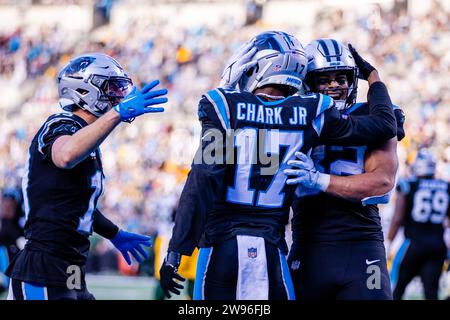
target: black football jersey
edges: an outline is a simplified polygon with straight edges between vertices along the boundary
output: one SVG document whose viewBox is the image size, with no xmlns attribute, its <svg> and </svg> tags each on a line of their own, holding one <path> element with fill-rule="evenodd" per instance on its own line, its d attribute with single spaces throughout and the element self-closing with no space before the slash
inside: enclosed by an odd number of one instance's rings
<svg viewBox="0 0 450 320">
<path fill-rule="evenodd" d="M 26 222 L 25 227 L 26 249 L 43 251 L 62 258 L 76 264 L 83 264 L 87 257 L 90 243 L 88 237 L 92 232 L 93 214 L 103 189 L 103 174 L 99 148 L 84 160 L 71 169 L 60 169 L 53 164 L 51 156 L 51 148 L 54 141 L 62 135 L 71 135 L 87 125 L 83 119 L 73 114 L 63 113 L 50 116 L 37 133 L 33 140 L 29 149 L 29 158 L 23 182 Z"/>
<path fill-rule="evenodd" d="M 185 254 L 190 254 L 197 243 L 198 235 L 202 235 L 199 244 L 202 248 L 211 246 L 235 235 L 251 235 L 261 237 L 275 244 L 283 251 L 287 251 L 284 234 L 289 215 L 289 209 L 293 199 L 295 187 L 286 185 L 287 176 L 282 171 L 288 167 L 287 161 L 295 158 L 295 151 L 308 152 L 312 147 L 324 141 L 341 143 L 347 145 L 361 144 L 368 140 L 389 139 L 393 134 L 380 130 L 392 112 L 391 106 L 378 105 L 380 113 L 370 121 L 368 117 L 344 117 L 335 109 L 333 100 L 326 95 L 316 94 L 301 96 L 292 96 L 281 100 L 269 102 L 258 96 L 250 93 L 215 89 L 204 95 L 199 104 L 199 118 L 202 123 L 202 140 L 180 199 L 180 204 L 176 214 L 174 232 L 168 249 Z M 218 151 L 214 154 L 223 157 L 222 164 L 201 157 L 212 150 Z"/>
<path fill-rule="evenodd" d="M 365 206 L 361 203 L 334 196 L 323 192 L 316 191 L 312 195 L 308 189 L 299 186 L 296 192 L 297 197 L 293 204 L 294 213 L 292 223 L 293 241 L 303 242 L 312 241 L 322 242 L 343 241 L 353 241 L 370 239 L 383 241 L 381 222 L 377 206 L 371 203 Z M 354 175 L 364 173 L 364 165 L 366 154 L 371 147 L 367 145 L 344 146 L 340 145 L 323 145 L 315 147 L 311 155 L 316 167 L 320 172 L 340 176 Z M 342 112 L 343 116 L 351 115 L 355 116 L 368 115 L 369 111 L 367 103 L 357 103 Z"/>
<path fill-rule="evenodd" d="M 404 221 L 404 230 L 405 238 L 430 242 L 443 242 L 443 238 L 444 228 L 443 224 L 445 217 L 449 216 L 449 200 L 450 194 L 449 183 L 445 181 L 434 179 L 412 178 L 407 180 L 405 179 L 400 180 L 397 189 L 400 193 L 404 194 L 406 198 L 405 209 L 406 215 Z"/>
</svg>

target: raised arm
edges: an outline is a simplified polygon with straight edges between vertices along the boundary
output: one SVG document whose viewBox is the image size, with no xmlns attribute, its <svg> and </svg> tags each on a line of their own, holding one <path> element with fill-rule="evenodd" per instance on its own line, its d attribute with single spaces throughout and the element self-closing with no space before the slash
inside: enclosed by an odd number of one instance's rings
<svg viewBox="0 0 450 320">
<path fill-rule="evenodd" d="M 323 118 L 324 127 L 320 134 L 321 144 L 350 145 L 363 145 L 378 144 L 394 137 L 397 133 L 397 127 L 396 120 L 387 88 L 382 82 L 374 79 L 379 79 L 377 71 L 373 70 L 371 75 L 372 83 L 369 88 L 368 97 L 369 115 L 365 116 L 351 116 L 341 115 L 339 111 L 334 108 L 330 108 L 323 112 L 317 119 Z"/>
<path fill-rule="evenodd" d="M 341 116 L 339 112 L 333 108 L 326 110 L 321 120 L 325 123 L 323 132 L 318 132 L 324 144 L 351 145 L 365 145 L 378 144 L 391 138 L 397 134 L 397 126 L 392 104 L 387 88 L 381 80 L 377 71 L 371 64 L 364 60 L 354 48 L 349 43 L 349 49 L 352 54 L 359 71 L 359 77 L 368 81 L 369 89 L 367 98 L 370 112 L 369 116 Z"/>
<path fill-rule="evenodd" d="M 70 135 L 63 135 L 57 138 L 53 143 L 51 154 L 52 162 L 58 167 L 64 169 L 71 169 L 84 160 L 91 153 L 96 150 L 99 146 L 118 124 L 122 121 L 128 121 L 133 118 L 149 112 L 163 112 L 164 108 L 152 108 L 150 106 L 167 102 L 167 98 L 158 98 L 168 93 L 166 89 L 152 90 L 160 81 L 154 81 L 145 86 L 137 93 L 135 88 L 122 102 L 89 125 L 81 129 Z"/>
<path fill-rule="evenodd" d="M 72 135 L 62 135 L 54 141 L 51 152 L 51 157 L 52 161 L 58 168 L 65 169 L 71 169 L 81 162 L 91 153 L 99 147 L 99 146 L 104 140 L 120 122 L 120 116 L 116 111 L 111 110 L 91 124 L 79 130 Z"/>
</svg>

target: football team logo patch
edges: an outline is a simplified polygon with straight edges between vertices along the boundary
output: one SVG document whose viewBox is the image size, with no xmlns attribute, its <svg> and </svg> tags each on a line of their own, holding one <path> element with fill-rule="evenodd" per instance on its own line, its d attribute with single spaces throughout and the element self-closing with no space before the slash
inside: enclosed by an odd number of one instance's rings
<svg viewBox="0 0 450 320">
<path fill-rule="evenodd" d="M 248 248 L 248 257 L 253 259 L 257 257 L 257 248 L 251 247 L 252 248 Z"/>
<path fill-rule="evenodd" d="M 300 261 L 296 260 L 294 260 L 293 262 L 292 260 L 291 269 L 294 271 L 299 269 L 300 267 Z"/>
</svg>

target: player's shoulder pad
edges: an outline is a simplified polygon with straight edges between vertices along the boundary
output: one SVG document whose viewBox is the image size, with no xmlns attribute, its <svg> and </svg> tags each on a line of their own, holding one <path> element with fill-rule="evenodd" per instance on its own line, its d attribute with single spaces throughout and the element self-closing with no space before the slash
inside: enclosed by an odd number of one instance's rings
<svg viewBox="0 0 450 320">
<path fill-rule="evenodd" d="M 317 97 L 316 114 L 314 119 L 312 123 L 312 125 L 318 136 L 320 136 L 323 128 L 324 127 L 325 119 L 324 112 L 329 109 L 333 108 L 335 106 L 335 102 L 334 101 L 330 96 L 322 94 L 318 94 Z"/>
<path fill-rule="evenodd" d="M 365 107 L 369 105 L 368 104 L 367 102 L 359 102 L 355 103 L 343 111 L 343 114 L 348 115 L 357 110 L 361 108 L 361 107 Z"/>
<path fill-rule="evenodd" d="M 83 124 L 70 113 L 58 113 L 60 114 L 55 114 L 49 117 L 43 125 L 41 130 L 38 136 L 38 148 L 39 152 L 43 153 L 43 150 L 49 140 L 53 137 L 57 135 L 66 134 L 72 134 L 83 127 Z"/>
<path fill-rule="evenodd" d="M 230 93 L 220 88 L 216 88 L 205 93 L 200 101 L 198 114 L 200 119 L 205 116 L 208 116 L 208 109 L 212 107 L 220 122 L 222 126 L 225 130 L 230 128 L 230 114 L 228 102 L 226 95 Z"/>
<path fill-rule="evenodd" d="M 330 96 L 323 94 L 317 94 L 317 100 L 318 98 L 317 105 L 317 109 L 316 116 L 318 116 L 322 113 L 329 109 L 334 107 L 335 106 L 335 102 L 334 101 Z"/>
<path fill-rule="evenodd" d="M 79 118 L 68 112 L 62 112 L 64 113 L 60 113 L 54 114 L 48 117 L 48 118 L 44 124 L 45 125 L 51 122 L 52 123 L 73 123 L 78 126 L 83 127 L 83 125 L 80 121 Z"/>
</svg>

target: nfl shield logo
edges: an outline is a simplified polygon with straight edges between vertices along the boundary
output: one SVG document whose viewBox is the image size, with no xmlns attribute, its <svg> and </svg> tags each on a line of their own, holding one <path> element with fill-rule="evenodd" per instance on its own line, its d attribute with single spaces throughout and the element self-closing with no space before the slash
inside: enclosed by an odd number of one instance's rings
<svg viewBox="0 0 450 320">
<path fill-rule="evenodd" d="M 278 64 L 273 67 L 273 71 L 275 71 L 276 72 L 281 70 L 282 66 Z"/>
<path fill-rule="evenodd" d="M 255 248 L 251 247 L 253 248 L 248 248 L 248 256 L 249 258 L 253 258 L 253 259 L 257 257 L 257 248 Z"/>
<path fill-rule="evenodd" d="M 294 269 L 294 271 L 299 269 L 300 267 L 300 261 L 296 260 L 294 260 L 293 262 L 292 260 L 291 268 L 293 271 Z"/>
</svg>

